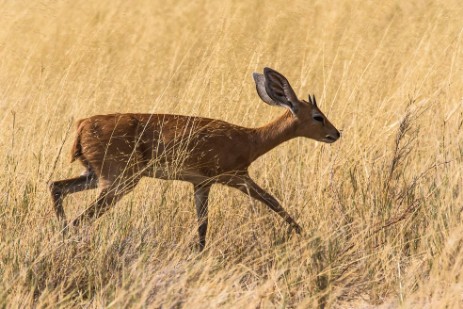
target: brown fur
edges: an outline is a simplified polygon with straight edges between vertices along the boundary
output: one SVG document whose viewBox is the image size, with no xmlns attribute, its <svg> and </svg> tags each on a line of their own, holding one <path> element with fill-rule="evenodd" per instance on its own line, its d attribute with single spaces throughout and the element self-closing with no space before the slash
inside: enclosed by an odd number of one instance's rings
<svg viewBox="0 0 463 309">
<path fill-rule="evenodd" d="M 81 157 L 82 153 L 82 149 L 80 140 L 81 130 L 81 123 L 85 120 L 83 119 L 79 120 L 78 120 L 76 124 L 77 130 L 76 138 L 73 144 L 71 151 L 71 158 L 70 163 L 74 162 L 77 158 Z"/>
<path fill-rule="evenodd" d="M 79 159 L 87 171 L 80 177 L 50 183 L 55 210 L 64 227 L 67 225 L 62 203 L 66 194 L 99 187 L 101 191 L 99 198 L 80 216 L 73 222 L 76 226 L 84 219 L 98 217 L 123 196 L 134 188 L 142 177 L 154 177 L 167 180 L 183 180 L 194 184 L 196 205 L 199 223 L 200 248 L 204 248 L 207 225 L 207 209 L 209 189 L 215 183 L 231 186 L 261 201 L 273 210 L 299 232 L 301 228 L 271 195 L 257 185 L 249 176 L 247 170 L 250 164 L 259 157 L 283 142 L 295 137 L 302 136 L 326 142 L 333 142 L 339 138 L 340 134 L 317 107 L 315 98 L 310 98 L 309 102 L 301 101 L 296 98 L 286 79 L 279 73 L 270 69 L 264 69 L 264 75 L 255 74 L 258 93 L 266 103 L 285 107 L 290 110 L 273 122 L 259 128 L 246 128 L 215 119 L 165 114 L 121 114 L 99 115 L 80 120 L 77 124 L 77 135 L 72 148 L 72 161 Z"/>
</svg>

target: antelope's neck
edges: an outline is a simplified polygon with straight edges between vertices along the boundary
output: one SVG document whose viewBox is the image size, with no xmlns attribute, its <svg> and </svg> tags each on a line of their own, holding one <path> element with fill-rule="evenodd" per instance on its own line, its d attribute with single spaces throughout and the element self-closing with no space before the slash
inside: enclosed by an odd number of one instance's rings
<svg viewBox="0 0 463 309">
<path fill-rule="evenodd" d="M 295 137 L 296 137 L 296 132 L 295 119 L 291 112 L 287 111 L 286 113 L 277 119 L 270 123 L 262 127 L 255 129 L 256 135 L 255 143 L 254 160 L 284 142 Z"/>
</svg>

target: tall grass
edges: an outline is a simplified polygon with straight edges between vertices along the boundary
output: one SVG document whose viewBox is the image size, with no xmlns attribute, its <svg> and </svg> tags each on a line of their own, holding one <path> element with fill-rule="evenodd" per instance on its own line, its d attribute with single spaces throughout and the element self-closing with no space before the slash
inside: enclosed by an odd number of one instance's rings
<svg viewBox="0 0 463 309">
<path fill-rule="evenodd" d="M 63 307 L 234 308 L 311 307 L 367 308 L 382 304 L 386 307 L 462 308 L 463 304 L 463 228 L 462 224 L 463 144 L 463 5 L 458 1 L 279 1 L 96 1 L 4 1 L 0 3 L 0 180 L 0 307 Z M 286 224 L 266 207 L 233 190 L 218 186 L 211 191 L 208 245 L 202 255 L 191 249 L 197 238 L 192 188 L 186 183 L 146 179 L 105 216 L 63 238 L 51 204 L 46 181 L 78 175 L 82 171 L 78 163 L 69 164 L 69 151 L 75 131 L 74 121 L 91 115 L 117 112 L 174 113 L 218 118 L 244 126 L 261 126 L 284 112 L 259 101 L 251 75 L 266 65 L 284 73 L 302 98 L 314 92 L 322 109 L 337 127 L 343 129 L 343 137 L 331 146 L 304 139 L 291 140 L 253 163 L 251 173 L 258 183 L 275 195 L 305 230 L 302 236 L 288 235 Z M 68 196 L 64 205 L 69 217 L 77 216 L 97 195 L 89 191 Z"/>
</svg>

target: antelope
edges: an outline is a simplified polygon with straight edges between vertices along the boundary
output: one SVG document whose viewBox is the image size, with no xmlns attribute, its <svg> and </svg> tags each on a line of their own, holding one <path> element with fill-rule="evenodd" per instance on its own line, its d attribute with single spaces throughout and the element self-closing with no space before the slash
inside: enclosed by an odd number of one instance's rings
<svg viewBox="0 0 463 309">
<path fill-rule="evenodd" d="M 317 106 L 315 96 L 309 94 L 308 101 L 299 100 L 287 79 L 281 74 L 270 68 L 264 68 L 263 74 L 253 73 L 258 95 L 267 104 L 288 109 L 282 116 L 267 125 L 256 128 L 246 128 L 219 120 L 197 117 L 166 114 L 120 114 L 98 115 L 77 121 L 77 136 L 73 145 L 71 162 L 78 160 L 84 165 L 85 171 L 81 176 L 49 183 L 55 212 L 65 231 L 68 227 L 62 201 L 66 195 L 85 190 L 99 188 L 100 192 L 96 200 L 81 214 L 71 222 L 76 227 L 84 221 L 98 218 L 125 195 L 134 189 L 142 177 L 151 177 L 167 180 L 179 180 L 189 182 L 194 186 L 194 200 L 198 222 L 199 246 L 200 251 L 205 248 L 208 223 L 208 198 L 212 184 L 222 184 L 236 189 L 268 206 L 289 224 L 290 229 L 300 234 L 302 229 L 273 196 L 253 181 L 248 172 L 248 168 L 253 161 L 282 143 L 296 137 L 305 137 L 331 144 L 340 138 L 340 133 L 330 122 Z"/>
</svg>

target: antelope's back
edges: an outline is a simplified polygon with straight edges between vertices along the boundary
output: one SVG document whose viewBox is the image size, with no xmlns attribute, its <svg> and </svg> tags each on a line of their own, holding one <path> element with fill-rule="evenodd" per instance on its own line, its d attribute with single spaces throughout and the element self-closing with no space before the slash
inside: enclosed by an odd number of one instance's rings
<svg viewBox="0 0 463 309">
<path fill-rule="evenodd" d="M 81 154 L 79 158 L 84 164 L 89 166 L 100 176 L 116 177 L 123 172 L 131 174 L 146 170 L 147 175 L 176 179 L 175 175 L 170 177 L 163 174 L 184 170 L 209 176 L 236 168 L 237 164 L 245 166 L 251 164 L 242 158 L 248 157 L 249 135 L 245 128 L 233 125 L 223 121 L 206 118 L 164 114 L 112 114 L 108 115 L 97 115 L 81 120 L 79 124 L 77 141 L 79 142 Z M 162 170 L 168 172 L 157 175 L 153 170 Z"/>
<path fill-rule="evenodd" d="M 189 170 L 205 176 L 213 176 L 228 171 L 247 166 L 252 162 L 248 161 L 253 130 L 228 123 L 224 121 L 209 118 L 159 114 L 151 115 L 142 114 L 138 116 L 140 127 L 147 128 L 140 132 L 141 139 L 140 148 L 146 158 L 150 158 L 161 164 L 172 164 L 185 170 Z"/>
</svg>

